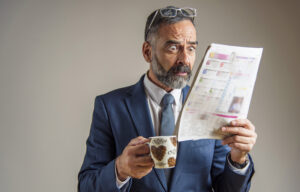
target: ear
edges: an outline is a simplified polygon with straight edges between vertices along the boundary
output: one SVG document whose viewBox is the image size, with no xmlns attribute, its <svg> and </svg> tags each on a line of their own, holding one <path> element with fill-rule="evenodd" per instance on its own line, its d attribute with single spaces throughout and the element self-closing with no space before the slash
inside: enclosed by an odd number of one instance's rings
<svg viewBox="0 0 300 192">
<path fill-rule="evenodd" d="M 144 58 L 148 63 L 151 63 L 152 59 L 152 47 L 149 42 L 145 41 L 143 44 L 142 50 Z"/>
</svg>

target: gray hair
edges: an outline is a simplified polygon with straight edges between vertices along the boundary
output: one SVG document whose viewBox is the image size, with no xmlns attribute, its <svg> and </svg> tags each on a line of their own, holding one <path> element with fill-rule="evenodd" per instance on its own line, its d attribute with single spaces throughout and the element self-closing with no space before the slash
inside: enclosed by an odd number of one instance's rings
<svg viewBox="0 0 300 192">
<path fill-rule="evenodd" d="M 163 17 L 159 12 L 160 9 L 153 11 L 148 17 L 147 20 L 144 33 L 144 40 L 150 42 L 151 40 L 150 38 L 157 34 L 159 27 L 164 24 L 165 25 L 172 24 L 185 20 L 190 20 L 195 27 L 194 20 L 194 19 L 190 17 L 187 17 L 183 15 L 179 12 L 176 13 L 178 14 L 174 17 Z M 152 20 L 155 15 L 156 11 L 158 11 L 158 12 L 155 19 L 152 24 L 150 29 L 149 30 L 149 26 Z M 173 8 L 178 9 L 178 7 L 173 6 L 169 6 L 165 8 Z"/>
</svg>

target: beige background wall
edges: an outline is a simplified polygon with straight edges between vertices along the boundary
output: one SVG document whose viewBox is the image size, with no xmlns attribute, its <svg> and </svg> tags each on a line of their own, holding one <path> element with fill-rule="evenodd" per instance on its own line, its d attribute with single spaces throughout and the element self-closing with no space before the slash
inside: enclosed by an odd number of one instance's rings
<svg viewBox="0 0 300 192">
<path fill-rule="evenodd" d="M 256 126 L 259 137 L 252 154 L 255 161 L 256 171 L 251 191 L 256 192 L 299 191 L 297 187 L 300 175 L 300 144 L 299 140 L 300 130 L 299 121 L 300 95 L 299 86 L 300 82 L 299 71 L 300 18 L 299 1 L 209 0 L 147 1 L 143 0 L 129 1 L 99 1 L 93 0 L 79 1 L 58 0 L 54 1 L 22 0 L 0 0 L 0 191 L 7 192 L 67 192 L 76 191 L 77 177 L 85 151 L 85 142 L 89 132 L 94 100 L 95 96 L 120 87 L 135 83 L 148 67 L 141 54 L 141 46 L 143 42 L 143 30 L 146 17 L 154 9 L 171 4 L 179 6 L 189 6 L 197 8 L 198 14 L 196 21 L 200 45 L 196 62 L 199 63 L 207 46 L 212 42 L 244 46 L 265 47 L 253 98 L 249 118 Z"/>
</svg>

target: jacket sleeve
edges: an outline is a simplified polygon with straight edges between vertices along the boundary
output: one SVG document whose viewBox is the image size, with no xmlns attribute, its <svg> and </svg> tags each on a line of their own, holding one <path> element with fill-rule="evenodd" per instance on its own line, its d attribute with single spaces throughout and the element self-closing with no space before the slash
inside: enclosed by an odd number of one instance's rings
<svg viewBox="0 0 300 192">
<path fill-rule="evenodd" d="M 123 191 L 118 189 L 116 185 L 115 166 L 115 160 L 116 156 L 115 143 L 112 129 L 109 122 L 109 118 L 106 107 L 100 95 L 95 99 L 95 103 L 92 122 L 89 136 L 86 143 L 87 147 L 85 156 L 84 161 L 78 176 L 78 192 L 114 192 Z M 125 187 L 128 191 L 130 187 L 132 181 L 129 181 L 128 185 Z"/>
<path fill-rule="evenodd" d="M 253 162 L 249 154 L 250 165 L 246 173 L 243 175 L 235 173 L 229 166 L 228 162 L 226 157 L 230 150 L 230 149 L 227 145 L 225 146 L 222 145 L 220 140 L 216 140 L 215 145 L 215 150 L 213 159 L 212 172 L 211 174 L 212 176 L 213 187 L 215 192 L 245 192 L 249 191 L 251 183 L 251 179 L 254 173 L 254 167 Z"/>
</svg>

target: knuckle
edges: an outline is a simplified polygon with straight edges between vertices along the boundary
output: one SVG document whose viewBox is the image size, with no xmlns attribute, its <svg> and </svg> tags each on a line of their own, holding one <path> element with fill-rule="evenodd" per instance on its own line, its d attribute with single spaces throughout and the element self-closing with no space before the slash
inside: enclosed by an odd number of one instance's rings
<svg viewBox="0 0 300 192">
<path fill-rule="evenodd" d="M 248 143 L 251 144 L 255 143 L 254 142 L 254 139 L 252 138 L 250 138 Z"/>
<path fill-rule="evenodd" d="M 254 144 L 251 144 L 250 146 L 250 150 L 252 150 L 254 146 Z"/>
<path fill-rule="evenodd" d="M 237 126 L 236 129 L 235 127 L 233 131 L 236 133 L 240 132 L 239 131 L 239 128 Z"/>
<path fill-rule="evenodd" d="M 240 119 L 240 124 L 246 124 L 247 123 L 247 119 Z"/>
<path fill-rule="evenodd" d="M 256 132 L 254 132 L 254 137 L 256 140 L 258 136 Z"/>
<path fill-rule="evenodd" d="M 252 147 L 251 146 L 253 145 L 249 144 L 251 145 L 247 145 L 245 148 L 246 151 L 249 152 L 251 151 Z"/>
<path fill-rule="evenodd" d="M 241 119 L 236 119 L 232 121 L 235 123 L 240 123 L 241 121 Z"/>
<path fill-rule="evenodd" d="M 233 135 L 233 140 L 236 141 L 238 141 L 239 138 L 236 134 L 234 137 Z"/>
<path fill-rule="evenodd" d="M 132 154 L 132 150 L 131 149 L 128 149 L 124 150 L 125 157 L 126 156 L 130 156 Z"/>
<path fill-rule="evenodd" d="M 137 139 L 135 138 L 134 138 L 130 140 L 130 143 L 135 141 Z"/>
<path fill-rule="evenodd" d="M 231 147 L 238 147 L 238 145 L 239 144 L 235 143 L 230 144 L 233 146 Z"/>
</svg>

